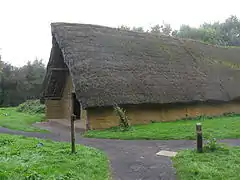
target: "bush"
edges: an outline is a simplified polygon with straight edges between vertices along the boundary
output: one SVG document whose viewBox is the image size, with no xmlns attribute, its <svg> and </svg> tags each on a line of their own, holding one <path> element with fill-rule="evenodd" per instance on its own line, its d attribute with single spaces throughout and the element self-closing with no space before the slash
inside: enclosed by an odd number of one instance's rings
<svg viewBox="0 0 240 180">
<path fill-rule="evenodd" d="M 117 105 L 115 105 L 114 108 L 114 110 L 118 116 L 120 121 L 119 125 L 120 129 L 120 130 L 125 131 L 129 130 L 130 126 L 129 120 L 126 114 L 126 111 L 122 108 Z"/>
<path fill-rule="evenodd" d="M 44 113 L 45 111 L 45 105 L 40 103 L 40 100 L 29 100 L 21 104 L 17 107 L 17 111 L 20 112 L 24 112 L 37 114 Z"/>
<path fill-rule="evenodd" d="M 213 152 L 217 150 L 227 151 L 229 150 L 228 146 L 224 145 L 226 144 L 218 143 L 216 138 L 214 138 L 211 134 L 207 139 L 207 141 L 203 148 L 204 148 L 204 152 Z"/>
<path fill-rule="evenodd" d="M 204 149 L 207 151 L 213 151 L 217 150 L 218 146 L 218 144 L 216 138 L 212 137 L 208 139 L 206 145 L 205 143 Z"/>
</svg>

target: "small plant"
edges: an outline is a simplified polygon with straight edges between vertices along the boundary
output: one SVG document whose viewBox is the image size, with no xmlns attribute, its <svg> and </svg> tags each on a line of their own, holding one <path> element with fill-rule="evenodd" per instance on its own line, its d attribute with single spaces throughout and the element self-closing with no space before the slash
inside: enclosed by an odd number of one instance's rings
<svg viewBox="0 0 240 180">
<path fill-rule="evenodd" d="M 24 179 L 27 180 L 43 180 L 43 177 L 39 174 L 36 172 L 31 172 L 26 174 Z"/>
<path fill-rule="evenodd" d="M 125 131 L 129 130 L 130 126 L 129 119 L 126 114 L 126 110 L 125 110 L 117 105 L 114 105 L 114 110 L 115 112 L 118 116 L 120 121 L 119 126 L 121 131 Z"/>
<path fill-rule="evenodd" d="M 217 142 L 217 139 L 215 138 L 211 135 L 207 138 L 207 142 L 204 146 L 204 151 L 207 152 L 213 152 L 217 150 L 226 150 L 226 152 L 229 148 L 225 145 Z"/>
<path fill-rule="evenodd" d="M 0 139 L 0 147 L 7 145 L 13 144 L 14 141 L 13 140 L 9 138 L 10 139 Z M 0 179 L 1 179 L 1 178 L 0 177 Z"/>
<path fill-rule="evenodd" d="M 212 137 L 210 137 L 207 141 L 207 142 L 204 147 L 205 150 L 209 151 L 213 151 L 217 150 L 218 146 L 218 144 L 216 138 Z"/>
<path fill-rule="evenodd" d="M 223 113 L 223 116 L 228 117 L 234 117 L 240 115 L 233 112 L 226 112 L 228 113 Z"/>
<path fill-rule="evenodd" d="M 70 180 L 74 178 L 74 176 L 73 178 L 74 173 L 70 171 L 71 172 L 67 172 L 67 173 L 56 178 L 56 180 Z"/>
</svg>

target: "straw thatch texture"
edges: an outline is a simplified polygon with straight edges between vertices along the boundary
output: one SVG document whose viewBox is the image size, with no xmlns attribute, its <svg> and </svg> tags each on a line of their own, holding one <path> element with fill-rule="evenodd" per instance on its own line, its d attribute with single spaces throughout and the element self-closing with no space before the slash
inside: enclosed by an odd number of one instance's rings
<svg viewBox="0 0 240 180">
<path fill-rule="evenodd" d="M 53 51 L 49 62 L 60 62 L 62 58 L 70 70 L 77 97 L 84 107 L 107 106 L 116 104 L 166 103 L 185 102 L 200 101 L 227 101 L 235 99 L 240 96 L 240 49 L 236 48 L 224 48 L 207 45 L 203 43 L 188 40 L 176 39 L 171 37 L 155 35 L 147 33 L 140 33 L 93 25 L 82 24 L 52 23 L 53 47 L 61 49 L 62 57 L 53 59 L 54 53 Z M 46 84 L 48 89 L 50 83 Z"/>
</svg>

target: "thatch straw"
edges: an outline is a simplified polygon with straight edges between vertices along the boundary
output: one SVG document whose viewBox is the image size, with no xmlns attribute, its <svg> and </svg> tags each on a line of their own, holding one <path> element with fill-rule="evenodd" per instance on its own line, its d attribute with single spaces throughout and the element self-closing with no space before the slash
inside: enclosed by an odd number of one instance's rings
<svg viewBox="0 0 240 180">
<path fill-rule="evenodd" d="M 217 47 L 194 41 L 178 39 L 166 36 L 155 35 L 148 33 L 140 33 L 93 25 L 84 24 L 52 23 L 53 47 L 49 65 L 56 63 L 54 67 L 63 66 L 62 58 L 70 70 L 77 97 L 84 107 L 107 106 L 115 104 L 113 103 L 122 104 L 163 103 L 202 101 L 214 100 L 215 101 L 229 101 L 240 97 L 240 83 L 239 79 L 240 75 L 240 48 L 229 48 Z"/>
</svg>

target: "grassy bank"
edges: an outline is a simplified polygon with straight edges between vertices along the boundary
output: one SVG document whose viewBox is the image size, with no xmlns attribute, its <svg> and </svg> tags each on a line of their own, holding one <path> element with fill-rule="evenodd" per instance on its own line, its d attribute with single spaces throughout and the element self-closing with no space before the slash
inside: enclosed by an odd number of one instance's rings
<svg viewBox="0 0 240 180">
<path fill-rule="evenodd" d="M 33 114 L 27 113 L 17 112 L 16 108 L 0 108 L 0 126 L 5 127 L 11 129 L 25 131 L 30 131 L 28 132 L 34 131 L 38 131 L 43 132 L 45 131 L 38 128 L 32 126 L 33 123 L 43 121 L 44 119 L 44 114 Z"/>
<path fill-rule="evenodd" d="M 38 139 L 34 138 L 27 138 L 20 136 L 15 136 L 0 134 L 0 180 L 24 180 L 28 179 L 35 180 L 60 180 L 64 179 L 85 180 L 96 179 L 101 180 L 105 180 L 109 179 L 109 168 L 108 161 L 105 155 L 99 151 L 95 149 L 79 145 L 77 145 L 77 154 L 70 154 L 70 143 L 62 143 L 43 140 Z"/>
<path fill-rule="evenodd" d="M 131 130 L 122 132 L 117 127 L 104 130 L 92 130 L 88 132 L 83 136 L 91 138 L 101 138 L 122 139 L 195 139 L 195 126 L 197 122 L 201 122 L 203 126 L 203 134 L 205 138 L 211 134 L 215 137 L 219 139 L 230 138 L 240 138 L 240 133 L 239 129 L 240 125 L 240 116 L 224 117 L 207 118 L 204 118 L 192 120 L 181 120 L 174 122 L 150 123 L 152 124 L 132 126 Z"/>
<path fill-rule="evenodd" d="M 230 151 L 222 150 L 218 150 L 213 152 L 203 153 L 196 153 L 196 151 L 190 150 L 186 150 L 181 152 L 173 159 L 175 169 L 176 167 L 178 178 L 181 180 L 203 180 L 201 179 L 210 180 L 236 180 L 240 179 L 240 165 L 239 167 L 240 161 L 240 147 L 233 147 L 228 150 Z"/>
</svg>

